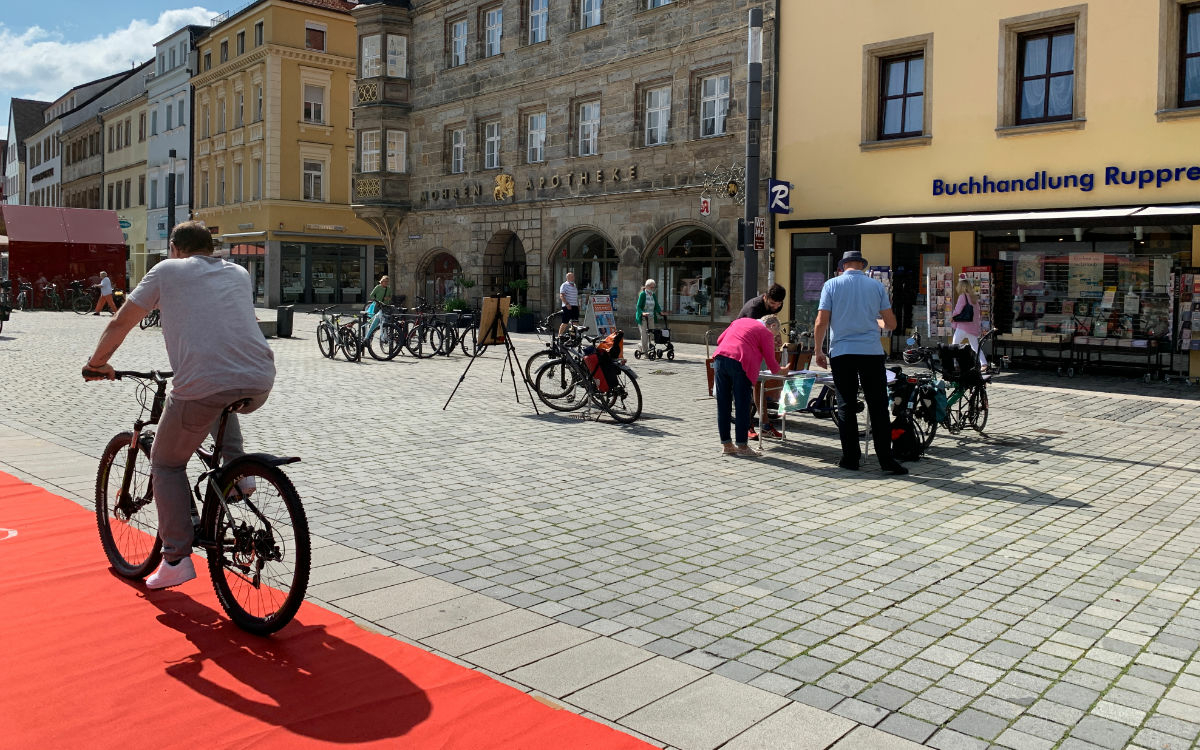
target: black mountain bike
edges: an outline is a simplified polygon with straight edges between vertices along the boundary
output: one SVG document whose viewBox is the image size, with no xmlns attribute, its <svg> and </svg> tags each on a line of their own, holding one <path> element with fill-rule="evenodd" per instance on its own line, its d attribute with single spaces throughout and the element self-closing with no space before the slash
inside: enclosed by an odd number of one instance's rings
<svg viewBox="0 0 1200 750">
<path fill-rule="evenodd" d="M 194 547 L 204 550 L 218 600 L 233 622 L 247 631 L 264 636 L 282 628 L 294 617 L 305 595 L 310 573 L 311 553 L 308 525 L 299 494 L 280 467 L 301 459 L 257 453 L 247 454 L 222 466 L 219 462 L 228 415 L 247 406 L 248 400 L 231 403 L 223 412 L 213 446 L 196 452 L 206 468 L 194 482 L 192 515 L 195 528 Z M 150 457 L 154 433 L 145 429 L 161 419 L 170 372 L 116 372 L 116 379 L 131 379 L 138 383 L 137 398 L 143 410 L 130 431 L 120 432 L 109 441 L 101 457 L 96 486 L 96 511 L 100 540 L 113 569 L 124 578 L 141 579 L 153 571 L 161 560 L 161 540 L 157 537 L 158 519 L 150 479 Z M 142 418 L 149 408 L 149 419 Z"/>
</svg>

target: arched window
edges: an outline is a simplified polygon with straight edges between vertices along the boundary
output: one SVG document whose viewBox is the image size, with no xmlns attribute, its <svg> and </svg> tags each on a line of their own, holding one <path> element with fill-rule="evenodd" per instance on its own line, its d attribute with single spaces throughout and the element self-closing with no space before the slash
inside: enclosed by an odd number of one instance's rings
<svg viewBox="0 0 1200 750">
<path fill-rule="evenodd" d="M 562 242 L 555 253 L 555 269 L 554 286 L 556 300 L 558 285 L 562 283 L 567 272 L 574 272 L 576 284 L 582 294 L 608 294 L 612 297 L 614 309 L 617 309 L 618 279 L 618 262 L 616 250 L 601 234 L 589 231 L 580 231 L 571 235 Z"/>
<path fill-rule="evenodd" d="M 732 260 L 730 252 L 712 232 L 703 227 L 683 227 L 671 231 L 655 248 L 650 260 L 650 276 L 658 281 L 664 311 L 674 319 L 702 321 L 729 321 L 732 315 L 729 306 Z"/>
</svg>

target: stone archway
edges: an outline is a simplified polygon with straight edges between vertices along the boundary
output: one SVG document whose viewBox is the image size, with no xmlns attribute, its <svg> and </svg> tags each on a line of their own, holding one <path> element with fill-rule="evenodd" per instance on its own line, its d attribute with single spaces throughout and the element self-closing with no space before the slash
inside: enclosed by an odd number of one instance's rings
<svg viewBox="0 0 1200 750">
<path fill-rule="evenodd" d="M 439 249 L 423 265 L 423 280 L 419 291 L 428 303 L 440 306 L 446 299 L 463 297 L 460 283 L 462 276 L 461 264 L 453 255 L 444 249 Z"/>
<path fill-rule="evenodd" d="M 485 247 L 483 265 L 484 286 L 488 294 L 502 293 L 512 297 L 514 303 L 528 305 L 528 263 L 525 249 L 519 237 L 512 230 L 500 230 L 495 233 Z"/>
</svg>

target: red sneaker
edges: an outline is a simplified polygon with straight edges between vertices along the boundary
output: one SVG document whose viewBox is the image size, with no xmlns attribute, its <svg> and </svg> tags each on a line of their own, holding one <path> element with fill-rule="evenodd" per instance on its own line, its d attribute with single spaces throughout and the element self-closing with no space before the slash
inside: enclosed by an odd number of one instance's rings
<svg viewBox="0 0 1200 750">
<path fill-rule="evenodd" d="M 772 426 L 768 426 L 762 430 L 762 434 L 766 437 L 778 439 L 783 439 L 783 434 Z"/>
<path fill-rule="evenodd" d="M 755 440 L 759 439 L 759 435 L 754 428 L 750 428 L 748 434 L 748 440 Z"/>
</svg>

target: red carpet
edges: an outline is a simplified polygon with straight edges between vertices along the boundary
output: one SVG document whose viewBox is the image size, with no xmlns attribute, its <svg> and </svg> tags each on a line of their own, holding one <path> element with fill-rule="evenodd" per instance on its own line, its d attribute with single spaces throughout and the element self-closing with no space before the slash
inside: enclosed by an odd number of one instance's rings
<svg viewBox="0 0 1200 750">
<path fill-rule="evenodd" d="M 197 564 L 199 578 L 176 589 L 152 593 L 111 573 L 97 536 L 94 515 L 69 501 L 0 472 L 0 747 L 7 748 L 239 748 L 295 748 L 356 745 L 395 748 L 517 749 L 647 748 L 643 742 L 564 710 L 556 710 L 494 680 L 387 637 L 365 631 L 351 621 L 306 603 L 293 622 L 270 639 L 250 636 L 229 622 L 217 603 L 205 567 Z"/>
</svg>

